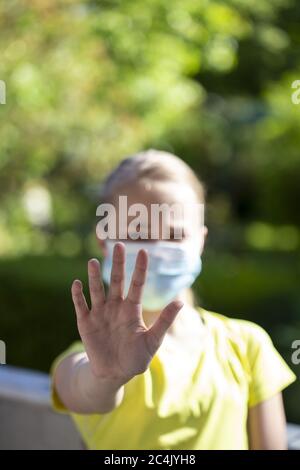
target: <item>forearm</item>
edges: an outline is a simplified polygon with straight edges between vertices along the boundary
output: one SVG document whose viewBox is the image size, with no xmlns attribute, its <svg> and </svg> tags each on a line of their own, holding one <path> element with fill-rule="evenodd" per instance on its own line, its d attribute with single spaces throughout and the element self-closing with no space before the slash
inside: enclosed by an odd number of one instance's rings
<svg viewBox="0 0 300 470">
<path fill-rule="evenodd" d="M 119 405 L 122 401 L 124 393 L 124 384 L 118 380 L 106 379 L 97 377 L 92 373 L 88 359 L 85 353 L 71 356 L 63 360 L 59 365 L 55 374 L 54 381 L 56 389 L 61 399 L 67 408 L 71 411 L 82 414 L 105 413 L 110 412 Z"/>
</svg>

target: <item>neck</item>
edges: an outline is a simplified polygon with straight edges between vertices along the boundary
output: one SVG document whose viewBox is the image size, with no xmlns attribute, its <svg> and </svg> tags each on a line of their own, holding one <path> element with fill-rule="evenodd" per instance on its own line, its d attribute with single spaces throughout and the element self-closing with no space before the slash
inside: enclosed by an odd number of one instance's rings
<svg viewBox="0 0 300 470">
<path fill-rule="evenodd" d="M 143 310 L 143 318 L 146 326 L 149 328 L 154 324 L 156 320 L 159 316 L 162 310 L 152 311 L 147 310 Z M 180 300 L 185 303 L 184 304 L 179 314 L 184 310 L 191 309 L 194 307 L 191 304 L 191 300 L 190 295 L 188 290 L 185 290 L 180 293 L 174 300 Z M 174 335 L 175 333 L 175 324 L 179 317 L 176 317 L 175 321 L 173 323 L 169 329 L 168 332 L 169 334 Z"/>
</svg>

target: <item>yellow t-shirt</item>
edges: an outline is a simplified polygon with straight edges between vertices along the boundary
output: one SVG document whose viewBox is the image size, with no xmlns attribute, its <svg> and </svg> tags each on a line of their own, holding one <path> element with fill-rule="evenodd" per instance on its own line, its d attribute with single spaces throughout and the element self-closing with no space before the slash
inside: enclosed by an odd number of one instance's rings
<svg viewBox="0 0 300 470">
<path fill-rule="evenodd" d="M 83 415 L 69 412 L 88 449 L 120 450 L 125 449 L 144 449 L 148 450 L 163 449 L 248 449 L 247 422 L 248 408 L 256 405 L 270 398 L 295 381 L 296 377 L 274 347 L 269 335 L 259 326 L 249 321 L 228 318 L 222 315 L 198 309 L 206 328 L 199 354 L 180 365 L 180 354 L 175 360 L 171 357 L 160 355 L 158 350 L 145 373 L 136 376 L 126 384 L 124 398 L 120 405 L 110 413 Z M 52 376 L 56 366 L 61 359 L 72 353 L 85 351 L 82 342 L 76 341 L 53 362 L 51 369 Z M 61 412 L 68 412 L 60 400 L 52 384 L 52 401 L 54 409 Z"/>
</svg>

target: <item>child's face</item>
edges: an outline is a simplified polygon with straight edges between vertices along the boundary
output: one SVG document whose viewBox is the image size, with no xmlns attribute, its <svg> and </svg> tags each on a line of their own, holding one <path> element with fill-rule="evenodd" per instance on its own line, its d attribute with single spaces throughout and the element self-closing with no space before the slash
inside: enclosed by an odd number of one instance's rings
<svg viewBox="0 0 300 470">
<path fill-rule="evenodd" d="M 183 218 L 183 217 L 172 212 L 169 220 L 161 217 L 153 222 L 151 216 L 151 208 L 153 204 L 159 205 L 164 204 L 171 206 L 175 204 L 182 206 L 185 204 L 199 204 L 195 192 L 187 185 L 180 185 L 177 183 L 156 182 L 158 183 L 140 182 L 129 188 L 125 188 L 119 192 L 111 203 L 114 205 L 116 212 L 116 233 L 119 234 L 119 217 L 121 208 L 119 206 L 119 196 L 126 196 L 127 202 L 127 211 L 133 204 L 142 204 L 146 209 L 149 216 L 147 225 L 137 231 L 143 233 L 144 238 L 139 237 L 136 241 L 149 242 L 163 239 L 163 228 L 168 235 L 167 240 L 177 243 L 197 235 L 198 243 L 199 257 L 202 253 L 207 232 L 207 228 L 200 224 L 195 226 L 193 215 L 189 214 Z M 127 215 L 127 241 L 132 240 L 133 233 L 130 227 L 130 222 L 136 218 L 136 215 Z M 154 239 L 151 236 L 151 230 L 154 223 L 156 224 L 158 237 Z M 105 240 L 98 240 L 104 255 L 106 255 L 106 251 Z M 176 232 L 174 233 L 175 227 L 180 228 L 182 235 L 181 239 L 176 239 Z"/>
</svg>

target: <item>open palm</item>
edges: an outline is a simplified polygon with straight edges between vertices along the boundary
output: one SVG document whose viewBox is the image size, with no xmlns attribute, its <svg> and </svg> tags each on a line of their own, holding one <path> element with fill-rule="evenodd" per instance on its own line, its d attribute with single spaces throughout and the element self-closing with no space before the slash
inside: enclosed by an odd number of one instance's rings
<svg viewBox="0 0 300 470">
<path fill-rule="evenodd" d="M 153 325 L 147 329 L 142 316 L 142 292 L 146 279 L 148 260 L 147 252 L 141 248 L 137 255 L 136 262 L 127 297 L 124 297 L 125 273 L 125 245 L 119 242 L 114 246 L 113 261 L 109 291 L 106 299 L 100 273 L 100 265 L 97 259 L 89 260 L 88 267 L 89 286 L 91 301 L 91 309 L 88 308 L 82 289 L 82 283 L 77 280 L 72 283 L 72 296 L 76 312 L 78 329 L 80 335 L 90 362 L 92 372 L 98 377 L 121 380 L 124 384 L 134 376 L 145 371 L 162 342 L 165 335 L 183 304 L 179 301 L 173 301 L 164 308 Z"/>
</svg>

